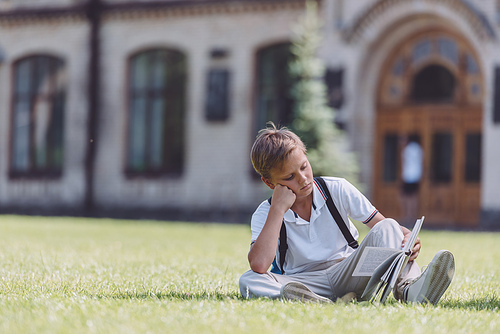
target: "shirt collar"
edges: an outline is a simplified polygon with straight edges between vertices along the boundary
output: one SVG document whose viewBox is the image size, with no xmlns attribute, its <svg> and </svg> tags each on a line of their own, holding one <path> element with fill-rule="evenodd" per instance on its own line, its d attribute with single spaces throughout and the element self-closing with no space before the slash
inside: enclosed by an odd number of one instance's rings
<svg viewBox="0 0 500 334">
<path fill-rule="evenodd" d="M 327 196 L 326 195 L 321 189 L 318 183 L 314 180 L 313 195 L 313 206 L 314 210 L 318 210 L 322 208 L 326 203 Z"/>
<path fill-rule="evenodd" d="M 297 220 L 296 213 L 290 209 L 286 211 L 284 216 L 284 220 L 288 222 L 297 222 Z"/>
<path fill-rule="evenodd" d="M 321 190 L 318 184 L 314 180 L 313 185 L 313 205 L 312 209 L 315 211 L 320 210 L 326 203 L 326 196 Z M 290 209 L 285 213 L 284 218 L 284 220 L 288 222 L 293 222 L 298 223 L 297 214 Z"/>
</svg>

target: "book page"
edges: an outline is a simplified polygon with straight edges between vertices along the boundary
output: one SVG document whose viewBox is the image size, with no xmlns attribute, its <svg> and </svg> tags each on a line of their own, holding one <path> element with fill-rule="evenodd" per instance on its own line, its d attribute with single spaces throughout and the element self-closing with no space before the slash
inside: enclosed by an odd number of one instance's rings
<svg viewBox="0 0 500 334">
<path fill-rule="evenodd" d="M 373 273 L 378 266 L 393 254 L 402 252 L 399 250 L 390 248 L 372 247 L 365 247 L 365 248 L 356 266 L 352 276 L 372 276 Z"/>
</svg>

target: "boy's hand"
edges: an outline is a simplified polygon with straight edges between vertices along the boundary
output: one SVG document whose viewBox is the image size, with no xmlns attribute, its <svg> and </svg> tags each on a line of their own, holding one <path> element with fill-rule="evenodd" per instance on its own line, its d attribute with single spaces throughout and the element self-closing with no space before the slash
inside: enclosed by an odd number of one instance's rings
<svg viewBox="0 0 500 334">
<path fill-rule="evenodd" d="M 272 201 L 271 205 L 276 207 L 284 213 L 295 203 L 296 197 L 292 190 L 287 187 L 280 184 L 276 184 L 273 192 Z"/>
<path fill-rule="evenodd" d="M 412 253 L 409 259 L 410 262 L 414 260 L 418 257 L 421 247 L 421 242 L 419 237 L 416 238 L 415 244 L 412 250 Z M 411 231 L 403 227 L 402 228 L 404 234 L 404 238 L 402 243 L 402 247 L 404 247 L 404 246 L 408 240 L 411 233 Z"/>
</svg>

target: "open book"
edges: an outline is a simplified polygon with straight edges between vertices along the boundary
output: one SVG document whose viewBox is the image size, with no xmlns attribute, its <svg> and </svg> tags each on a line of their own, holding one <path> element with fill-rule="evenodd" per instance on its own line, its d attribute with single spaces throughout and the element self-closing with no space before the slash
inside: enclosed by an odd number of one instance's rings
<svg viewBox="0 0 500 334">
<path fill-rule="evenodd" d="M 353 276 L 371 276 L 371 277 L 361 297 L 362 300 L 367 300 L 373 302 L 379 299 L 380 303 L 384 303 L 386 299 L 395 286 L 397 280 L 410 257 L 418 235 L 424 220 L 424 217 L 417 220 L 408 240 L 405 245 L 401 250 L 375 247 L 366 247 L 354 271 Z"/>
</svg>

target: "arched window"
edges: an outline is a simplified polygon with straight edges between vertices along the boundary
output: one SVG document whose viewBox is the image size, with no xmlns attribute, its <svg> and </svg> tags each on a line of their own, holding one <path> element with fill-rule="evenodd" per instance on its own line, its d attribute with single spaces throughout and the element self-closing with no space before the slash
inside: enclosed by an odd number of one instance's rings
<svg viewBox="0 0 500 334">
<path fill-rule="evenodd" d="M 497 23 L 500 23 L 500 0 L 497 0 L 496 3 L 497 3 L 496 8 L 496 15 Z"/>
<path fill-rule="evenodd" d="M 415 37 L 406 39 L 388 59 L 386 63 L 388 67 L 386 75 L 382 77 L 380 86 L 381 92 L 379 96 L 382 104 L 388 106 L 407 105 L 425 103 L 430 104 L 434 103 L 461 104 L 477 105 L 483 100 L 483 87 L 481 70 L 474 52 L 465 41 L 445 32 L 430 32 L 425 34 L 420 34 Z"/>
<path fill-rule="evenodd" d="M 453 100 L 455 89 L 455 79 L 452 73 L 444 67 L 439 65 L 431 65 L 424 68 L 413 77 L 412 88 L 412 93 L 411 95 L 413 102 L 420 103 L 435 103 L 452 102 Z"/>
<path fill-rule="evenodd" d="M 63 151 L 65 95 L 66 86 L 64 61 L 55 57 L 42 55 L 35 55 L 20 60 L 14 63 L 13 107 L 10 175 L 14 177 L 19 176 L 49 176 L 56 177 L 61 175 L 63 164 Z"/>
<path fill-rule="evenodd" d="M 187 64 L 185 55 L 178 51 L 167 49 L 156 49 L 142 52 L 133 56 L 129 63 L 129 97 L 127 174 L 167 175 L 178 175 L 182 172 L 184 159 L 185 129 L 185 112 Z"/>
<path fill-rule="evenodd" d="M 289 125 L 292 120 L 294 102 L 290 92 L 293 82 L 288 69 L 289 62 L 293 56 L 290 50 L 291 43 L 283 43 L 266 47 L 258 51 L 257 56 L 257 67 L 256 90 L 257 94 L 256 105 L 256 130 L 263 129 L 268 121 L 272 121 L 277 125 Z"/>
</svg>

